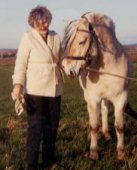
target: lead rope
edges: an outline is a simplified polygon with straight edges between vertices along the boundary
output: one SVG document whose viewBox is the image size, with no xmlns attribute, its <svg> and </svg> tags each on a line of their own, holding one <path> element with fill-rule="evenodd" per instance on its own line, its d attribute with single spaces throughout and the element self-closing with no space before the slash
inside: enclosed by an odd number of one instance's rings
<svg viewBox="0 0 137 170">
<path fill-rule="evenodd" d="M 111 73 L 103 71 L 99 71 L 93 68 L 86 67 L 87 72 L 88 71 L 92 71 L 100 74 L 105 74 L 110 76 L 117 77 L 124 79 L 133 81 L 137 81 L 137 78 L 133 78 L 128 76 L 123 76 Z"/>
</svg>

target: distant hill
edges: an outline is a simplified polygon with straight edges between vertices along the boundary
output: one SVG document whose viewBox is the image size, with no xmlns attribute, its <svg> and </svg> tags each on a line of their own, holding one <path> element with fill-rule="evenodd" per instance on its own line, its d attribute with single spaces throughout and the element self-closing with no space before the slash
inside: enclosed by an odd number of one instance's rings
<svg viewBox="0 0 137 170">
<path fill-rule="evenodd" d="M 126 50 L 130 57 L 133 62 L 137 62 L 137 44 L 132 44 L 128 45 L 124 45 L 125 50 Z"/>
<path fill-rule="evenodd" d="M 17 53 L 17 49 L 0 49 L 0 62 L 4 61 L 3 60 L 3 59 L 7 59 L 7 60 L 9 64 L 10 59 L 9 61 L 8 59 L 12 58 L 11 59 L 12 63 L 14 63 L 16 54 Z M 123 45 L 125 49 L 129 55 L 131 59 L 133 62 L 137 62 L 137 44 L 123 44 Z"/>
<path fill-rule="evenodd" d="M 4 58 L 15 57 L 17 52 L 17 49 L 0 49 L 0 58 Z"/>
<path fill-rule="evenodd" d="M 137 48 L 137 44 L 124 44 L 123 46 L 125 47 L 136 48 Z"/>
</svg>

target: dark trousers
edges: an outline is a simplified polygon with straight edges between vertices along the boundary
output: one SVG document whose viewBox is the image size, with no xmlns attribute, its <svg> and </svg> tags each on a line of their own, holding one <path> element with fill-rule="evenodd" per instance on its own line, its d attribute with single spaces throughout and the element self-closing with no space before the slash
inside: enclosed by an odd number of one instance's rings
<svg viewBox="0 0 137 170">
<path fill-rule="evenodd" d="M 46 166 L 51 163 L 54 157 L 55 142 L 59 123 L 60 112 L 61 96 L 55 97 L 45 97 L 30 95 L 26 94 L 25 97 L 27 114 L 28 122 L 27 146 L 27 170 L 37 170 L 38 166 L 40 144 L 42 141 L 42 157 L 43 165 Z"/>
</svg>

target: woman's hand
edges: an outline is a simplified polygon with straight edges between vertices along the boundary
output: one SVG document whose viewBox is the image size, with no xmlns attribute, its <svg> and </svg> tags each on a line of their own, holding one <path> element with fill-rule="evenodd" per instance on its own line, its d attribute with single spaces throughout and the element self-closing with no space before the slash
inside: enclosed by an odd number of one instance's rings
<svg viewBox="0 0 137 170">
<path fill-rule="evenodd" d="M 14 85 L 14 86 L 13 90 L 11 94 L 13 100 L 19 99 L 23 92 L 23 89 L 22 85 L 18 84 Z"/>
<path fill-rule="evenodd" d="M 25 103 L 24 97 L 23 94 L 23 86 L 19 84 L 15 84 L 17 85 L 14 85 L 13 92 L 12 90 L 11 96 L 15 103 L 15 111 L 18 116 L 24 111 Z"/>
</svg>

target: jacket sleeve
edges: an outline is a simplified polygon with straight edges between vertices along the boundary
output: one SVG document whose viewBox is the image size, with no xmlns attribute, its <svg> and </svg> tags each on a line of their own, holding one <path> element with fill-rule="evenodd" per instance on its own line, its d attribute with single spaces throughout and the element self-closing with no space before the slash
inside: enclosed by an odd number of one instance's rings
<svg viewBox="0 0 137 170">
<path fill-rule="evenodd" d="M 23 35 L 20 43 L 19 46 L 16 59 L 14 71 L 14 74 L 12 78 L 13 78 L 13 85 L 18 84 L 22 84 L 20 85 L 24 86 L 26 78 L 26 73 L 28 62 L 28 60 L 30 52 L 30 44 L 27 32 L 26 31 Z"/>
<path fill-rule="evenodd" d="M 59 55 L 59 65 L 62 69 L 62 62 L 64 57 L 63 54 L 63 50 L 60 42 Z"/>
<path fill-rule="evenodd" d="M 63 50 L 61 42 L 59 35 L 56 35 L 57 39 L 56 43 L 57 47 L 58 51 L 57 49 L 58 53 L 58 57 L 59 59 L 58 64 L 61 69 L 62 67 L 62 61 L 64 56 L 63 55 Z"/>
</svg>

